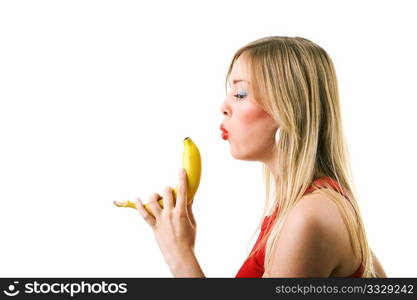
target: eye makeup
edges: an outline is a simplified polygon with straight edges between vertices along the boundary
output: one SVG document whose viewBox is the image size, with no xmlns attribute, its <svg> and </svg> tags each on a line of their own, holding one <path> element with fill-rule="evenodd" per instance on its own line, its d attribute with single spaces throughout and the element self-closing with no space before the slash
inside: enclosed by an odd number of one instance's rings
<svg viewBox="0 0 417 300">
<path fill-rule="evenodd" d="M 248 93 L 246 92 L 248 91 L 243 90 L 241 90 L 237 92 L 238 93 L 233 96 L 237 98 L 239 99 L 242 99 L 246 97 Z"/>
</svg>

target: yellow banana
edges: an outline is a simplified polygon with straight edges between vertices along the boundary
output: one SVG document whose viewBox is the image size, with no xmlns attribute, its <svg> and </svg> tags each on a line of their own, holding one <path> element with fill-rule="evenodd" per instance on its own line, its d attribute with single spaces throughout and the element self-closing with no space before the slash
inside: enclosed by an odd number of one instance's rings
<svg viewBox="0 0 417 300">
<path fill-rule="evenodd" d="M 187 203 L 191 204 L 193 200 L 199 186 L 201 175 L 201 158 L 200 151 L 191 138 L 187 137 L 183 141 L 183 146 L 182 167 L 185 169 L 187 177 Z M 115 201 L 114 204 L 119 207 L 129 207 L 137 210 L 136 203 L 129 201 Z M 178 183 L 176 187 L 173 191 L 173 197 L 175 202 L 179 187 Z M 148 204 L 143 204 L 144 208 L 152 215 L 151 211 Z M 163 207 L 163 198 L 157 200 L 161 207 Z"/>
</svg>

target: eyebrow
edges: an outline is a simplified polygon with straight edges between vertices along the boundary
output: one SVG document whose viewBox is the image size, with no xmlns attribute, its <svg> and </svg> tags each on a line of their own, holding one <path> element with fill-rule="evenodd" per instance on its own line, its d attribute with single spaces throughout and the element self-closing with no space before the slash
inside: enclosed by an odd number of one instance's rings
<svg viewBox="0 0 417 300">
<path fill-rule="evenodd" d="M 233 83 L 231 84 L 235 84 L 239 82 L 247 82 L 248 84 L 250 83 L 246 80 L 238 79 L 233 80 Z M 229 80 L 229 84 L 230 86 L 230 82 Z"/>
</svg>

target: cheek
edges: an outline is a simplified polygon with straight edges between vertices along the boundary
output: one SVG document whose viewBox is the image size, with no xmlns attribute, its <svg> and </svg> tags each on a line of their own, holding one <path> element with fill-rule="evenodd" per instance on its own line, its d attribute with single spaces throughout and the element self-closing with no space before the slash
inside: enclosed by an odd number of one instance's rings
<svg viewBox="0 0 417 300">
<path fill-rule="evenodd" d="M 249 124 L 253 125 L 253 124 L 265 121 L 269 116 L 264 110 L 260 109 L 251 109 L 246 112 L 246 113 L 242 115 L 242 120 L 245 124 Z"/>
</svg>

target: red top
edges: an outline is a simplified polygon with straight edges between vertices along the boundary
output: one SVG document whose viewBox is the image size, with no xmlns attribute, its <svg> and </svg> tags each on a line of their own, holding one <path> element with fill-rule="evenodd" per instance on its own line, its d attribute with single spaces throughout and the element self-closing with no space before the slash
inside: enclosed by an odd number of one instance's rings
<svg viewBox="0 0 417 300">
<path fill-rule="evenodd" d="M 263 276 L 264 270 L 265 244 L 260 250 L 251 256 L 247 258 L 236 275 L 236 278 L 259 278 Z M 263 236 L 269 228 L 270 222 L 273 216 L 275 218 L 277 211 L 273 215 L 265 217 L 261 227 L 261 231 L 255 244 L 253 248 L 257 246 Z M 334 189 L 344 195 L 343 191 L 340 187 L 337 182 L 329 177 L 324 177 L 314 181 L 314 183 L 320 187 L 323 181 L 327 181 L 330 185 Z M 348 277 L 361 277 L 363 273 L 363 266 L 364 265 L 360 264 L 356 271 Z M 308 189 L 305 191 L 304 195 L 313 191 L 312 185 L 310 185 Z"/>
</svg>

